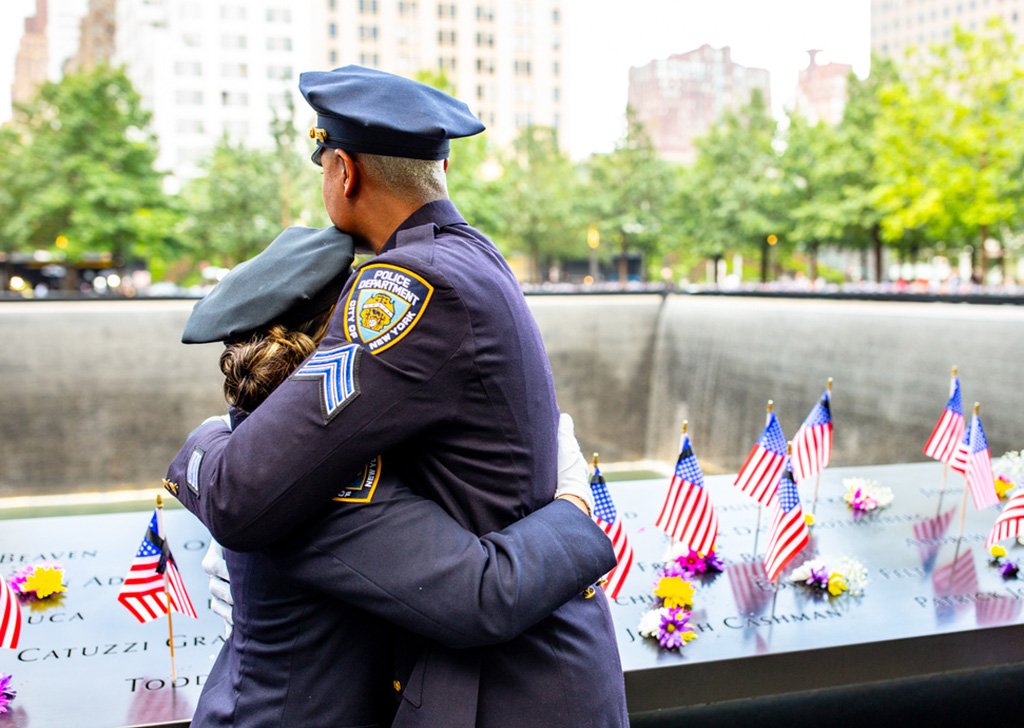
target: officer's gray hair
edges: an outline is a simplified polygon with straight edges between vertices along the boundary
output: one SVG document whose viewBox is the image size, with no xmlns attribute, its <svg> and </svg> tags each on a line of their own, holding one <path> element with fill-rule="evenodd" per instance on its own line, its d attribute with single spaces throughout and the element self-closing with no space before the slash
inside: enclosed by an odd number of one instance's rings
<svg viewBox="0 0 1024 728">
<path fill-rule="evenodd" d="M 446 179 L 443 160 L 423 160 L 359 153 L 357 158 L 367 174 L 391 194 L 424 202 L 448 198 Z"/>
</svg>

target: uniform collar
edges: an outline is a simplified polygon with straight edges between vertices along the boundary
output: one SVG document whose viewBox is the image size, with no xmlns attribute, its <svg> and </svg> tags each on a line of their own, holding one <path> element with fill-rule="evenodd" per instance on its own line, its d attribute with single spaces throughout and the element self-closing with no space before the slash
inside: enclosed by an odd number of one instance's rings
<svg viewBox="0 0 1024 728">
<path fill-rule="evenodd" d="M 383 253 L 396 247 L 396 241 L 398 234 L 402 231 L 429 224 L 433 224 L 441 228 L 451 225 L 467 223 L 450 200 L 438 200 L 425 204 L 409 216 L 391 235 L 379 253 Z"/>
</svg>

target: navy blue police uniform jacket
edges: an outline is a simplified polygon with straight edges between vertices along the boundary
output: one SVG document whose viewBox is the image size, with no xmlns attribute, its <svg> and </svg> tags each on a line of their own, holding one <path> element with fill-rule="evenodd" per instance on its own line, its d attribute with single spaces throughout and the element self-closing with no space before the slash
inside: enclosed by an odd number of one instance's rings
<svg viewBox="0 0 1024 728">
<path fill-rule="evenodd" d="M 557 500 L 502 531 L 479 538 L 457 525 L 437 504 L 415 495 L 375 458 L 358 484 L 292 537 L 259 554 L 224 551 L 231 576 L 234 628 L 207 680 L 192 721 L 193 728 L 261 728 L 310 725 L 351 726 L 389 726 L 395 718 L 402 676 L 395 673 L 394 652 L 416 633 L 451 648 L 469 648 L 507 641 L 543 618 L 615 565 L 614 553 L 605 534 L 575 506 Z M 453 655 L 472 654 L 466 650 L 451 650 Z M 435 725 L 454 725 L 446 719 Z"/>
<path fill-rule="evenodd" d="M 338 482 L 349 482 L 374 455 L 394 449 L 398 474 L 474 534 L 502 529 L 551 500 L 556 483 L 557 405 L 550 368 L 540 334 L 512 272 L 492 242 L 467 224 L 449 200 L 425 204 L 397 228 L 378 255 L 351 275 L 321 346 L 235 431 L 205 425 L 192 433 L 168 470 L 167 480 L 179 485 L 177 496 L 225 547 L 243 551 L 263 548 L 280 539 L 317 512 L 336 493 Z M 467 696 L 474 676 L 479 680 L 479 711 L 524 710 L 491 725 L 532 725 L 526 718 L 535 717 L 540 725 L 554 725 L 548 703 L 536 697 L 556 693 L 562 705 L 599 706 L 600 725 L 625 725 L 625 703 L 621 669 L 606 600 L 601 592 L 591 600 L 574 600 L 506 645 L 489 650 L 483 665 L 468 652 L 454 658 L 437 646 L 410 641 L 397 669 L 408 674 L 396 726 L 409 714 L 409 725 L 454 725 L 446 720 L 430 723 L 431 710 Z M 558 650 L 546 644 L 557 635 L 561 641 Z M 459 680 L 440 680 L 447 673 L 463 675 Z"/>
</svg>

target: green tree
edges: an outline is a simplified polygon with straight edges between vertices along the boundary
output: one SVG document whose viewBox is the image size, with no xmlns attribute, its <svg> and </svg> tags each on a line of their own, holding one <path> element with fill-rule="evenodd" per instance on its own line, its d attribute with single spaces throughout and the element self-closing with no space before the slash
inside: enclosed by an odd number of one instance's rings
<svg viewBox="0 0 1024 728">
<path fill-rule="evenodd" d="M 45 83 L 31 102 L 19 106 L 0 143 L 0 246 L 4 250 L 45 249 L 56 244 L 59 235 L 64 253 L 73 259 L 88 254 L 109 253 L 120 268 L 129 257 L 172 256 L 179 250 L 177 242 L 178 215 L 163 192 L 161 174 L 155 171 L 156 147 L 154 138 L 147 127 L 151 116 L 140 107 L 140 98 L 122 70 L 101 66 L 91 70 L 65 76 L 59 83 Z"/>
<path fill-rule="evenodd" d="M 1009 226 L 1019 213 L 1019 185 L 1014 176 L 1020 170 L 1021 158 L 1019 131 L 1024 121 L 1020 86 L 1023 75 L 1020 48 L 1005 27 L 993 26 L 985 36 L 955 30 L 951 43 L 932 46 L 918 65 L 910 66 L 904 77 L 880 90 L 884 113 L 880 121 L 880 142 L 888 152 L 878 160 L 882 181 L 875 196 L 882 213 L 882 232 L 887 240 L 900 242 L 912 257 L 921 246 L 932 244 L 939 249 L 977 241 L 983 273 L 987 265 L 984 242 Z"/>
<path fill-rule="evenodd" d="M 768 235 L 779 235 L 785 224 L 785 216 L 780 207 L 783 185 L 779 156 L 775 149 L 777 125 L 759 91 L 754 91 L 749 103 L 737 113 L 728 113 L 704 138 L 697 140 L 698 158 L 686 177 L 685 186 L 681 193 L 678 208 L 686 214 L 684 225 L 700 253 L 717 261 L 731 252 L 760 256 L 762 261 L 762 281 L 768 277 Z M 783 250 L 791 250 L 792 242 L 783 237 L 777 246 Z"/>
<path fill-rule="evenodd" d="M 270 124 L 274 145 L 267 149 L 254 149 L 224 137 L 200 164 L 206 175 L 189 182 L 181 192 L 183 206 L 188 212 L 185 234 L 191 257 L 197 260 L 204 259 L 225 267 L 230 267 L 259 253 L 287 226 L 295 224 L 322 226 L 330 224 L 320 200 L 320 170 L 309 161 L 306 152 L 313 147 L 298 136 L 293 120 L 294 110 L 290 104 L 281 110 Z"/>
<path fill-rule="evenodd" d="M 632 110 L 627 108 L 626 118 L 627 126 L 625 134 L 611 153 L 594 155 L 585 163 L 584 178 L 585 190 L 582 208 L 590 223 L 599 231 L 602 242 L 609 239 L 617 245 L 619 258 L 619 282 L 626 284 L 627 253 L 638 252 L 650 256 L 663 253 L 666 232 L 662 223 L 674 194 L 676 177 L 671 166 L 659 159 L 650 138 Z"/>
<path fill-rule="evenodd" d="M 533 267 L 533 279 L 544 280 L 544 273 L 550 265 L 582 252 L 585 224 L 578 216 L 575 205 L 576 174 L 573 163 L 560 149 L 556 131 L 552 128 L 531 126 L 522 130 L 502 163 L 503 171 L 496 190 L 502 221 L 492 229 L 495 241 L 506 255 L 521 251 L 530 257 Z"/>
</svg>

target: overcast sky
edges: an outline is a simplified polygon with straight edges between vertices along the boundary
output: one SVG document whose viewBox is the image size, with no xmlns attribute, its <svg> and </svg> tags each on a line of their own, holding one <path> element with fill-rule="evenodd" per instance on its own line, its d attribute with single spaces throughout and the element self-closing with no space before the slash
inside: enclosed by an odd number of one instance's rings
<svg viewBox="0 0 1024 728">
<path fill-rule="evenodd" d="M 822 59 L 854 64 L 854 71 L 863 77 L 868 73 L 870 0 L 627 0 L 565 0 L 568 37 L 566 41 L 570 83 L 566 90 L 571 126 L 570 151 L 577 157 L 610 148 L 622 133 L 629 67 L 692 50 L 707 42 L 714 47 L 731 46 L 733 61 L 749 67 L 767 68 L 771 73 L 773 106 L 778 115 L 791 102 L 799 68 L 807 67 L 807 49 L 823 49 Z M 0 0 L 0 121 L 9 117 L 9 96 L 14 58 L 26 15 L 34 12 L 35 0 Z"/>
</svg>

